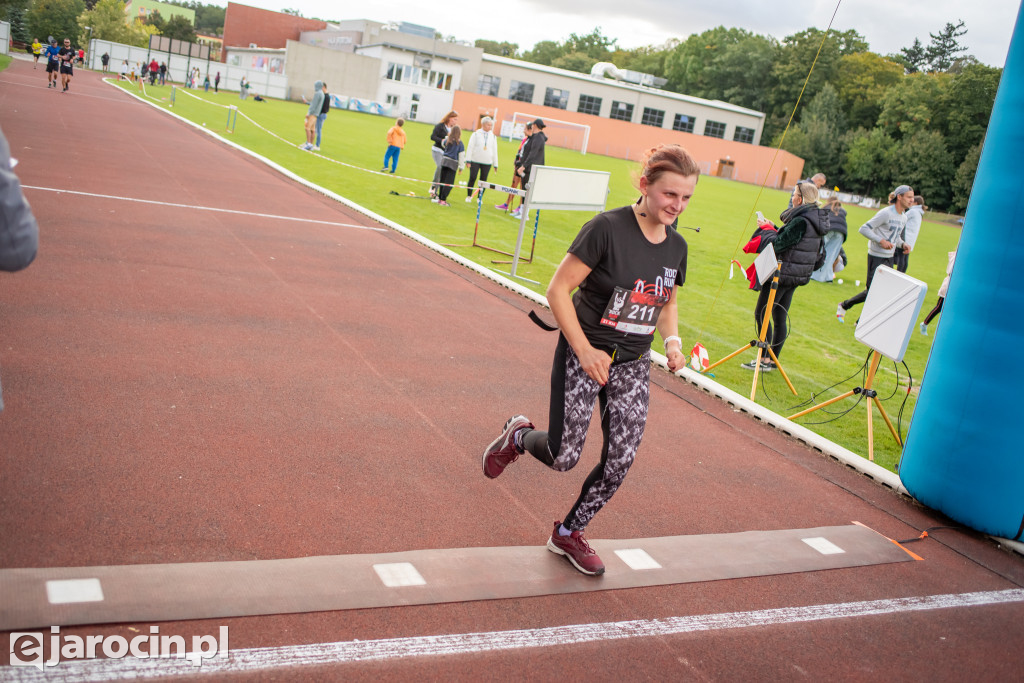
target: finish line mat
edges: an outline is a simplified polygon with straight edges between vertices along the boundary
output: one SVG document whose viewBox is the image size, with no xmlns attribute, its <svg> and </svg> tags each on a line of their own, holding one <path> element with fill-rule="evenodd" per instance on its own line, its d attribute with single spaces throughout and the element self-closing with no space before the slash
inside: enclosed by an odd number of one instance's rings
<svg viewBox="0 0 1024 683">
<path fill-rule="evenodd" d="M 909 561 L 917 557 L 862 524 L 798 530 L 754 531 L 726 534 L 590 541 L 608 568 L 602 577 L 588 577 L 576 571 L 565 558 L 549 552 L 544 546 L 423 550 L 383 554 L 346 555 L 270 560 L 57 568 L 0 569 L 0 631 L 61 625 L 169 621 L 323 611 L 510 598 L 685 583 L 855 567 Z"/>
</svg>

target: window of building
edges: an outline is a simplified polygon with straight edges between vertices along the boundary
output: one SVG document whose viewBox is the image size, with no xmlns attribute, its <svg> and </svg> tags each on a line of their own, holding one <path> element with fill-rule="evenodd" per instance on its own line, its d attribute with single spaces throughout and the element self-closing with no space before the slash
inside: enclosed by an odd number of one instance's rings
<svg viewBox="0 0 1024 683">
<path fill-rule="evenodd" d="M 477 93 L 484 95 L 497 96 L 501 79 L 498 77 L 481 74 L 478 79 Z"/>
<path fill-rule="evenodd" d="M 693 132 L 695 123 L 695 117 L 683 114 L 676 114 L 673 123 L 673 130 L 691 133 Z"/>
<path fill-rule="evenodd" d="M 569 95 L 569 91 L 552 88 L 547 88 L 545 93 L 544 106 L 554 107 L 561 109 L 566 109 Z"/>
<path fill-rule="evenodd" d="M 724 138 L 726 124 L 724 123 L 708 120 L 705 126 L 704 135 L 706 136 L 718 138 Z"/>
<path fill-rule="evenodd" d="M 394 94 L 386 94 L 386 104 L 398 106 L 399 102 L 399 96 Z"/>
<path fill-rule="evenodd" d="M 386 79 L 416 85 L 424 85 L 428 87 L 446 90 L 451 90 L 452 86 L 453 76 L 444 72 L 434 71 L 428 69 L 393 63 L 389 63 L 385 76 Z"/>
<path fill-rule="evenodd" d="M 755 129 L 737 126 L 734 133 L 734 140 L 739 142 L 752 143 L 754 139 Z"/>
<path fill-rule="evenodd" d="M 578 112 L 586 114 L 599 115 L 602 102 L 602 98 L 585 95 L 580 95 L 578 108 Z"/>
<path fill-rule="evenodd" d="M 507 99 L 532 103 L 534 90 L 534 84 L 521 82 L 512 80 L 510 83 L 510 91 Z"/>
<path fill-rule="evenodd" d="M 634 105 L 623 102 L 613 101 L 612 104 L 609 118 L 619 120 L 630 121 L 632 120 Z"/>
<path fill-rule="evenodd" d="M 662 127 L 665 113 L 664 111 L 645 107 L 641 119 L 641 124 L 658 127 Z"/>
</svg>

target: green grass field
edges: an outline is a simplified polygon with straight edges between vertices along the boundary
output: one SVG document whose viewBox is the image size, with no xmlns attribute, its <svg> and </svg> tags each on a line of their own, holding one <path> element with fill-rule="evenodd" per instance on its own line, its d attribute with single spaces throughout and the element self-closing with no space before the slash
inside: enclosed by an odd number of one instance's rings
<svg viewBox="0 0 1024 683">
<path fill-rule="evenodd" d="M 448 208 L 424 200 L 434 168 L 430 153 L 430 124 L 406 122 L 408 142 L 401 156 L 396 177 L 375 173 L 382 165 L 389 118 L 332 109 L 323 129 L 322 158 L 296 148 L 303 140 L 304 105 L 282 101 L 240 101 L 236 93 L 191 91 L 204 101 L 177 92 L 174 113 L 222 133 L 228 117 L 223 105 L 235 105 L 255 122 L 287 140 L 278 139 L 239 116 L 234 133 L 223 136 L 440 244 L 469 244 L 472 239 L 477 204 L 465 202 L 465 190 L 453 189 Z M 740 251 L 753 229 L 756 209 L 776 220 L 788 201 L 788 193 L 704 176 L 680 224 L 702 229 L 699 233 L 681 231 L 690 247 L 687 281 L 680 295 L 680 332 L 687 350 L 696 342 L 704 343 L 713 363 L 756 337 L 752 312 L 757 299 L 738 268 L 730 281 L 730 261 L 735 258 L 746 267 L 753 259 Z M 845 246 L 850 262 L 841 276 L 845 285 L 811 282 L 797 291 L 790 312 L 790 335 L 781 359 L 800 395 L 790 394 L 779 372 L 767 374 L 757 392 L 757 403 L 784 416 L 863 384 L 860 370 L 870 350 L 853 339 L 858 308 L 841 324 L 833 317 L 837 303 L 860 290 L 853 282 L 866 279 L 866 242 L 856 231 L 875 211 L 847 206 L 850 235 Z M 899 420 L 905 438 L 933 337 L 915 332 L 904 359 L 914 380 L 908 396 L 906 370 L 884 359 L 875 386 L 893 422 Z M 520 265 L 518 274 L 544 284 L 533 288 L 542 293 L 566 249 L 588 216 L 580 212 L 542 212 L 533 263 Z M 946 254 L 957 247 L 959 227 L 927 217 L 911 260 L 910 274 L 929 283 L 923 315 L 934 305 L 937 290 L 945 274 Z M 806 427 L 867 458 L 868 440 L 865 405 L 850 398 L 798 420 Z M 609 208 L 629 204 L 639 195 L 633 185 L 636 163 L 548 147 L 546 164 L 611 172 Z M 492 208 L 505 198 L 492 195 L 485 197 L 478 238 L 481 243 L 512 251 L 519 222 Z M 750 350 L 713 370 L 715 380 L 745 396 L 750 394 L 752 374 L 739 366 L 754 356 Z M 901 451 L 876 412 L 874 423 L 875 460 L 892 470 Z M 502 166 L 489 180 L 508 183 L 517 143 L 501 141 Z M 453 251 L 485 266 L 507 272 L 508 266 L 492 265 L 496 253 L 476 248 L 452 247 Z M 150 100 L 167 108 L 171 86 L 146 88 Z M 830 385 L 852 378 L 833 389 Z"/>
</svg>

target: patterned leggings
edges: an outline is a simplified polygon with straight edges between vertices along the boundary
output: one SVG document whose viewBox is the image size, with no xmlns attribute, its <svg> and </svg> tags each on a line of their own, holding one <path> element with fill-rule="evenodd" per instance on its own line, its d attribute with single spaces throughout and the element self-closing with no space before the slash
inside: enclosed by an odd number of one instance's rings
<svg viewBox="0 0 1024 683">
<path fill-rule="evenodd" d="M 574 505 L 562 522 L 570 531 L 583 530 L 594 516 L 612 497 L 624 479 L 632 463 L 644 433 L 649 405 L 650 352 L 637 360 L 612 364 L 607 385 L 602 387 L 587 375 L 564 337 L 560 336 L 552 369 L 548 432 L 533 430 L 523 434 L 522 441 L 525 450 L 552 469 L 566 471 L 574 467 L 580 459 L 592 416 L 595 400 L 599 399 L 604 442 L 600 462 L 589 474 Z"/>
</svg>

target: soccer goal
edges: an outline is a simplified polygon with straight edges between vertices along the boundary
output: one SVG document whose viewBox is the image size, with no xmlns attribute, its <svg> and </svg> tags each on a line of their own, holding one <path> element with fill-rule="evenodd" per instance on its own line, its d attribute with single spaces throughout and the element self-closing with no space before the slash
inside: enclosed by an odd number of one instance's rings
<svg viewBox="0 0 1024 683">
<path fill-rule="evenodd" d="M 590 132 L 590 125 L 558 120 L 536 115 L 519 112 L 515 112 L 510 119 L 503 120 L 501 124 L 500 135 L 509 140 L 523 138 L 526 123 L 541 117 L 545 124 L 544 132 L 548 139 L 547 144 L 555 146 L 579 151 L 583 154 L 587 154 Z"/>
</svg>

